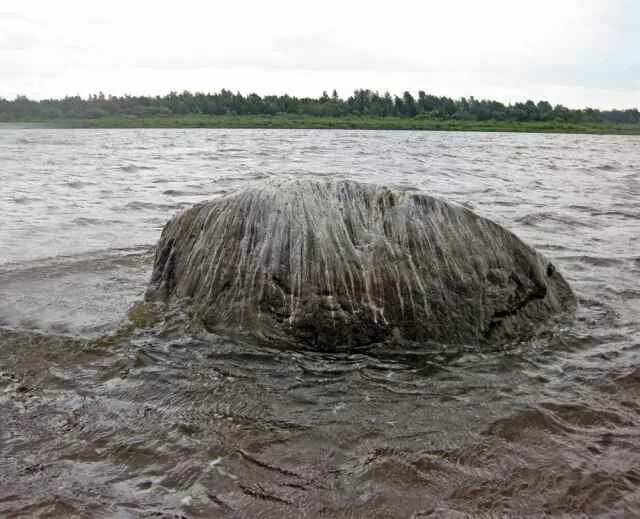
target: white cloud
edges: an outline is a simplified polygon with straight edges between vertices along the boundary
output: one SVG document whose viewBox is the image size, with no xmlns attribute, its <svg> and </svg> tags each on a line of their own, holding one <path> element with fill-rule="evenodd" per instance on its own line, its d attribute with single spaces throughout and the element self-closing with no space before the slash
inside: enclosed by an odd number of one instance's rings
<svg viewBox="0 0 640 519">
<path fill-rule="evenodd" d="M 111 93 L 164 93 L 172 89 L 213 90 L 229 88 L 247 92 L 316 95 L 336 87 L 343 95 L 359 87 L 398 92 L 423 89 L 443 95 L 493 97 L 508 101 L 545 98 L 573 106 L 638 106 L 640 102 L 640 60 L 635 49 L 640 48 L 640 9 L 628 0 L 543 0 L 519 2 L 501 0 L 417 2 L 326 1 L 310 4 L 290 0 L 218 2 L 191 0 L 170 3 L 114 0 L 107 3 L 23 0 L 8 4 L 0 15 L 0 94 L 10 98 L 20 92 L 37 98 L 103 91 Z"/>
</svg>

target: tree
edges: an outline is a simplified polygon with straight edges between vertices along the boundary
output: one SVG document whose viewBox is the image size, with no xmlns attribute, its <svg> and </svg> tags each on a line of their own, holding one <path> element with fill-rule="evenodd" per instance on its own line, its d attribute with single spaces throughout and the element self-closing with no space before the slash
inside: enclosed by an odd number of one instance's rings
<svg viewBox="0 0 640 519">
<path fill-rule="evenodd" d="M 417 106 L 415 100 L 409 91 L 405 91 L 403 95 L 403 114 L 408 117 L 414 117 L 417 113 Z"/>
</svg>

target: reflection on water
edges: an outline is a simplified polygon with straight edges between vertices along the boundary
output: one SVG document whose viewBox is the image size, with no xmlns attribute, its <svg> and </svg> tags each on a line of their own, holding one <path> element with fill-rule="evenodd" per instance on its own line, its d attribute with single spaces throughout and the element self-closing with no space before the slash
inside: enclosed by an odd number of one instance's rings
<svg viewBox="0 0 640 519">
<path fill-rule="evenodd" d="M 0 384 L 0 515 L 39 515 L 235 517 L 329 516 L 434 517 L 451 513 L 640 515 L 640 212 L 640 139 L 621 137 L 386 132 L 170 130 L 98 131 L 2 130 L 0 138 Z M 346 356 L 272 350 L 184 329 L 177 315 L 170 327 L 132 315 L 137 327 L 126 325 L 126 312 L 141 296 L 149 276 L 154 244 L 165 221 L 180 208 L 227 192 L 257 178 L 279 175 L 348 178 L 412 187 L 464 204 L 512 230 L 550 257 L 572 284 L 582 302 L 576 318 L 532 340 L 495 351 L 481 351 L 472 345 L 455 349 L 429 346 L 420 351 L 373 349 Z"/>
</svg>

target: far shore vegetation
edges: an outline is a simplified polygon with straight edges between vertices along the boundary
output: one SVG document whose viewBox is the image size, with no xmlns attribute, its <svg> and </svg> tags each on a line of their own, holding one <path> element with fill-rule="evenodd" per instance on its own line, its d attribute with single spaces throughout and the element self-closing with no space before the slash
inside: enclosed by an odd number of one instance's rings
<svg viewBox="0 0 640 519">
<path fill-rule="evenodd" d="M 66 128 L 271 128 L 340 129 L 439 130 L 619 134 L 640 135 L 640 113 L 637 108 L 623 110 L 573 109 L 543 101 L 506 104 L 496 101 L 467 98 L 455 99 L 430 95 L 421 90 L 415 98 L 409 91 L 400 96 L 359 89 L 346 99 L 340 98 L 335 90 L 330 96 L 325 92 L 320 98 L 298 98 L 287 95 L 273 96 L 244 95 L 223 90 L 215 93 L 172 92 L 164 96 L 106 96 L 102 93 L 84 98 L 77 96 L 36 101 L 20 96 L 13 100 L 0 99 L 0 123 L 31 123 L 36 126 Z"/>
</svg>

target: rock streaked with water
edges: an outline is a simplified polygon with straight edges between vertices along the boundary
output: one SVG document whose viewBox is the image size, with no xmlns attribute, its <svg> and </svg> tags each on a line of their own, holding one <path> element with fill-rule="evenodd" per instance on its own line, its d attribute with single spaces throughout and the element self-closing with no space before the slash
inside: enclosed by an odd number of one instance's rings
<svg viewBox="0 0 640 519">
<path fill-rule="evenodd" d="M 209 331 L 246 334 L 268 340 L 325 349 L 358 347 L 391 339 L 453 343 L 478 343 L 510 340 L 576 305 L 571 288 L 551 263 L 509 231 L 467 209 L 430 196 L 351 181 L 326 182 L 299 180 L 263 182 L 229 196 L 194 206 L 173 218 L 164 228 L 158 247 L 147 299 L 184 302 Z"/>
</svg>

